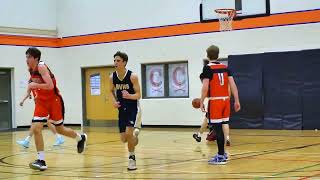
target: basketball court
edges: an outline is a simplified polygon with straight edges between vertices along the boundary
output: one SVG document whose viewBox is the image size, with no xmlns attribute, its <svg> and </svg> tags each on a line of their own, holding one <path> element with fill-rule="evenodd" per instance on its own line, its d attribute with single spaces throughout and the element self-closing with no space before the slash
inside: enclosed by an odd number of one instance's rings
<svg viewBox="0 0 320 180">
<path fill-rule="evenodd" d="M 319 79 L 317 73 L 320 66 L 319 60 L 320 4 L 317 0 L 238 0 L 192 0 L 188 2 L 164 0 L 151 2 L 146 0 L 138 2 L 102 1 L 80 1 L 76 4 L 70 0 L 59 1 L 53 0 L 45 0 L 36 2 L 40 7 L 12 0 L 6 0 L 1 11 L 0 26 L 0 52 L 4 57 L 0 62 L 0 179 L 34 180 L 91 179 L 251 179 L 259 180 L 268 179 L 320 180 L 320 120 L 320 90 Z M 29 169 L 29 163 L 35 160 L 37 152 L 32 136 L 29 149 L 16 144 L 18 140 L 22 140 L 28 135 L 34 104 L 32 99 L 22 107 L 18 105 L 26 90 L 29 76 L 25 63 L 25 50 L 30 46 L 39 47 L 55 76 L 65 101 L 66 111 L 65 125 L 74 129 L 79 133 L 85 132 L 88 136 L 87 146 L 83 154 L 77 154 L 77 143 L 72 139 L 65 138 L 65 143 L 54 147 L 55 137 L 48 128 L 44 128 L 43 133 L 45 145 L 45 160 L 49 169 L 43 171 Z M 193 102 L 200 94 L 202 85 L 199 78 L 206 57 L 205 50 L 209 45 L 217 45 L 220 49 L 219 59 L 232 70 L 239 92 L 241 112 L 231 112 L 230 123 L 231 146 L 226 148 L 230 159 L 226 165 L 210 165 L 207 161 L 217 154 L 217 142 L 207 142 L 204 134 L 201 142 L 196 142 L 192 136 L 199 128 L 204 114 L 191 105 L 200 107 L 200 98 Z M 141 88 L 142 128 L 139 137 L 139 143 L 135 151 L 137 170 L 128 171 L 128 145 L 121 143 L 118 126 L 118 112 L 108 94 L 110 88 L 109 77 L 115 70 L 113 54 L 118 51 L 128 52 L 129 57 L 128 68 L 137 74 Z M 21 15 L 26 14 L 25 20 L 13 16 L 13 12 Z M 18 8 L 17 3 L 25 8 Z"/>
<path fill-rule="evenodd" d="M 14 141 L 25 136 L 25 132 L 1 132 L 1 146 L 0 175 L 1 179 L 97 179 L 302 179 L 319 179 L 320 173 L 319 149 L 320 143 L 319 132 L 313 131 L 239 130 L 231 129 L 232 144 L 229 150 L 231 157 L 230 162 L 226 165 L 220 166 L 208 165 L 207 161 L 216 151 L 216 142 L 208 144 L 204 141 L 197 143 L 192 138 L 193 128 L 187 128 L 178 129 L 172 128 L 147 128 L 143 130 L 140 140 L 140 144 L 136 152 L 138 170 L 129 173 L 126 168 L 127 164 L 126 150 L 119 140 L 117 129 L 113 128 L 84 128 L 90 138 L 85 153 L 80 155 L 76 151 L 75 142 L 69 139 L 60 147 L 53 147 L 54 138 L 49 130 L 44 130 L 44 136 L 48 140 L 46 144 L 48 170 L 42 172 L 31 170 L 27 164 L 34 159 L 35 149 L 34 144 L 28 149 L 19 148 Z"/>
</svg>

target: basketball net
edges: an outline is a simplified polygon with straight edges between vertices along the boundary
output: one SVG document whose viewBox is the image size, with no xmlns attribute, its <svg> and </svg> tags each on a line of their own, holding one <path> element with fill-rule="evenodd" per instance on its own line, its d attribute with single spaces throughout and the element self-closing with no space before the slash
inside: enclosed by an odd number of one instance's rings
<svg viewBox="0 0 320 180">
<path fill-rule="evenodd" d="M 234 9 L 216 9 L 215 11 L 217 14 L 218 20 L 219 18 L 220 27 L 220 31 L 231 31 L 232 29 L 232 25 L 233 19 L 236 15 L 236 10 Z"/>
</svg>

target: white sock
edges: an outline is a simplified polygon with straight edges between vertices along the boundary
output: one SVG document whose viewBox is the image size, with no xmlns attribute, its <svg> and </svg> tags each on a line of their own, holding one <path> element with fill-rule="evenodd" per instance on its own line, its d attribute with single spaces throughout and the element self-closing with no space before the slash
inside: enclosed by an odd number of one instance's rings
<svg viewBox="0 0 320 180">
<path fill-rule="evenodd" d="M 44 151 L 39 151 L 38 154 L 38 159 L 40 160 L 44 160 L 45 155 Z"/>
<path fill-rule="evenodd" d="M 25 141 L 30 141 L 31 136 L 27 136 L 25 139 Z"/>
<path fill-rule="evenodd" d="M 226 136 L 227 140 L 231 139 L 229 137 L 229 136 Z"/>
<path fill-rule="evenodd" d="M 56 138 L 61 138 L 61 135 L 60 134 L 56 134 Z"/>
<path fill-rule="evenodd" d="M 129 152 L 129 156 L 134 156 L 135 154 L 135 152 Z"/>
<path fill-rule="evenodd" d="M 78 133 L 77 134 L 76 138 L 75 138 L 77 142 L 81 141 L 82 139 L 81 135 Z"/>
</svg>

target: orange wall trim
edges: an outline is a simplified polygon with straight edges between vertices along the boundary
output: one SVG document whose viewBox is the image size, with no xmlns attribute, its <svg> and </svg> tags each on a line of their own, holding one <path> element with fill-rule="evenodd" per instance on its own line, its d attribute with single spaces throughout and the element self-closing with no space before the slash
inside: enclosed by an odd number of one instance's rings
<svg viewBox="0 0 320 180">
<path fill-rule="evenodd" d="M 194 23 L 184 24 L 157 27 L 145 28 L 113 32 L 100 33 L 87 35 L 74 36 L 62 38 L 63 39 L 57 38 L 35 37 L 30 36 L 8 35 L 0 35 L 0 45 L 29 46 L 59 48 L 77 46 L 125 41 L 155 38 L 168 37 L 176 36 L 197 34 L 219 32 L 219 22 L 202 23 L 198 22 Z M 249 18 L 233 22 L 233 30 L 239 30 L 261 28 L 281 26 L 314 23 L 320 23 L 320 10 L 311 10 L 309 11 L 296 12 L 280 14 L 275 14 L 270 16 L 254 18 Z"/>
</svg>

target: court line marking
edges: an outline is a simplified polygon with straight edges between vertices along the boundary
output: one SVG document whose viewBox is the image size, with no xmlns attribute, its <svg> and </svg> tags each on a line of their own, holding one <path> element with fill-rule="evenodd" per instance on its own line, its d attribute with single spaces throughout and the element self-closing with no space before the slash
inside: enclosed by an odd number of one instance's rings
<svg viewBox="0 0 320 180">
<path fill-rule="evenodd" d="M 100 144 L 102 143 L 98 143 L 96 144 Z M 140 170 L 143 171 L 143 169 Z M 158 167 L 153 167 L 156 168 Z M 254 151 L 253 153 L 255 153 Z M 167 166 L 166 164 L 165 166 Z M 144 169 L 146 169 L 145 167 Z M 70 147 L 71 147 L 71 146 L 70 145 Z M 260 152 L 260 151 L 259 150 L 259 152 Z M 251 153 L 252 153 L 252 152 L 251 151 Z M 63 152 L 63 154 L 64 154 L 64 153 Z M 75 153 L 74 152 L 74 154 L 75 154 Z M 192 162 L 192 161 L 191 160 L 191 162 Z M 170 165 L 171 165 L 171 164 L 170 163 Z"/>
<path fill-rule="evenodd" d="M 306 180 L 313 177 L 320 177 L 320 173 L 316 174 L 310 176 L 306 176 L 302 178 L 298 179 L 301 180 Z"/>
<path fill-rule="evenodd" d="M 311 165 L 298 168 L 287 171 L 282 172 L 275 174 L 271 175 L 274 176 L 278 176 L 289 173 L 294 172 L 296 172 L 298 170 L 303 170 L 308 168 L 315 167 L 320 165 L 320 163 L 315 164 Z"/>
</svg>

